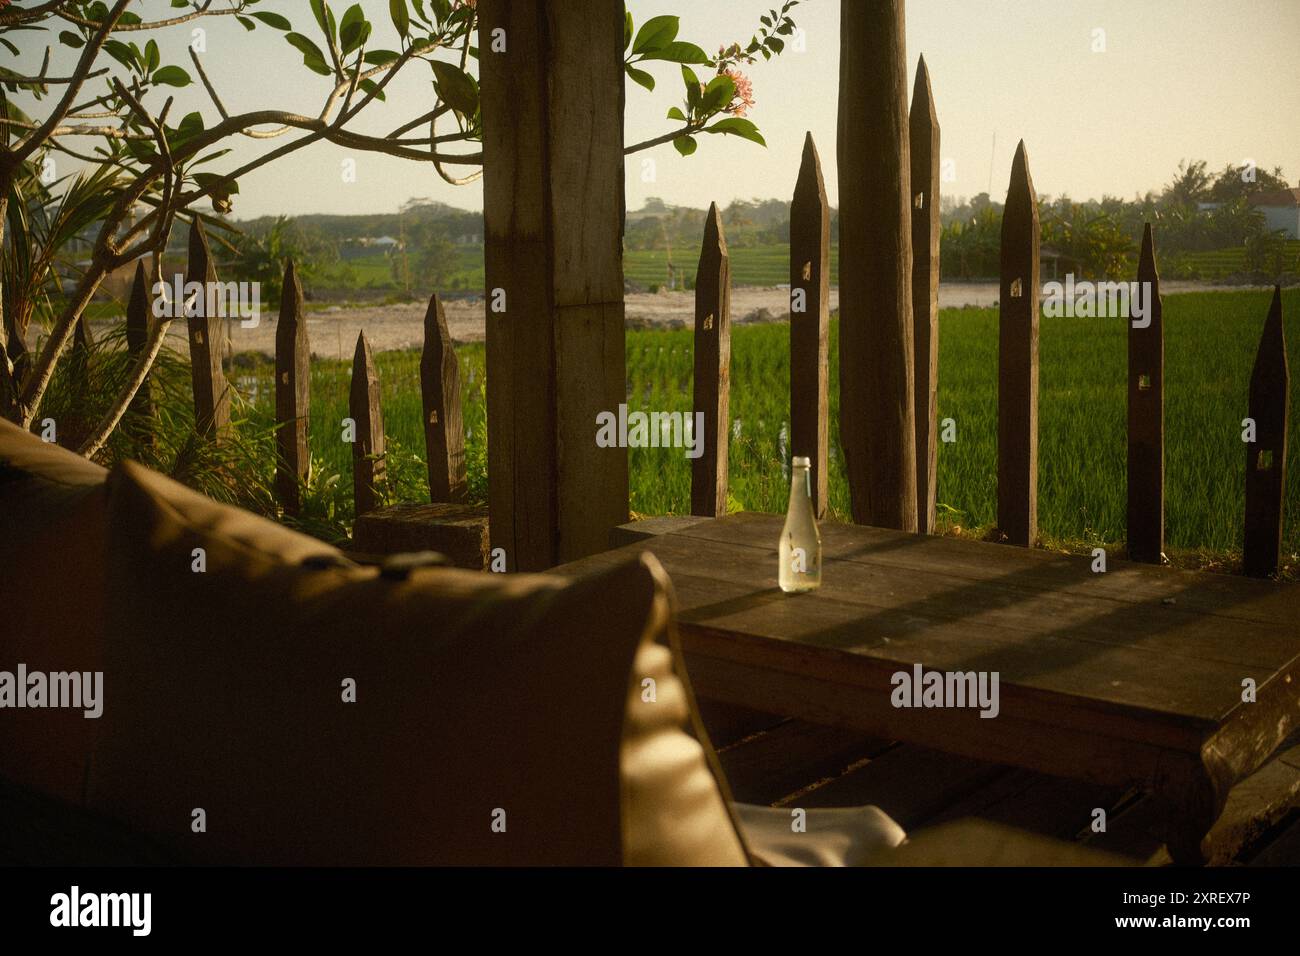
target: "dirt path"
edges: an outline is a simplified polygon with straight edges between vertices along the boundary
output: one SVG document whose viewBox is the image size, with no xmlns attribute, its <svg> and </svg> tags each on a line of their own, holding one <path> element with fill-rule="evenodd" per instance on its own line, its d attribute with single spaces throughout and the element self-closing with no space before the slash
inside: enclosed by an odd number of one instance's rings
<svg viewBox="0 0 1300 956">
<path fill-rule="evenodd" d="M 373 350 L 381 351 L 419 348 L 423 342 L 424 305 L 412 303 L 375 306 L 334 306 L 308 314 L 308 332 L 315 356 L 342 359 L 351 357 L 358 333 L 364 328 Z M 629 293 L 625 299 L 625 315 L 628 328 L 686 328 L 693 318 L 693 292 Z M 782 321 L 788 314 L 788 290 L 781 287 L 739 287 L 732 290 L 732 314 L 734 323 Z M 482 298 L 446 300 L 445 309 L 450 332 L 455 342 L 476 342 L 484 340 L 484 304 Z M 942 309 L 969 306 L 987 307 L 996 304 L 999 289 L 996 283 L 941 284 L 938 303 Z M 233 323 L 233 351 L 255 351 L 274 355 L 275 314 L 264 314 L 257 328 L 245 329 Z M 1190 282 L 1163 282 L 1162 294 L 1246 288 L 1241 286 L 1229 287 Z M 176 322 L 170 336 L 183 346 L 184 326 Z M 838 309 L 838 289 L 831 289 L 830 309 Z"/>
</svg>

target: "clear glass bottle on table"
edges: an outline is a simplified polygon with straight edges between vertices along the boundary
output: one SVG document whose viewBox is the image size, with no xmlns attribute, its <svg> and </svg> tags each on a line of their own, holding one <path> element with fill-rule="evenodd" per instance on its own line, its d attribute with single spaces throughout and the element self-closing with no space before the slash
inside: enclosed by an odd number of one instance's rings
<svg viewBox="0 0 1300 956">
<path fill-rule="evenodd" d="M 779 545 L 779 585 L 784 592 L 802 592 L 819 588 L 821 581 L 821 541 L 811 499 L 810 458 L 801 456 L 793 457 L 791 472 L 791 489 L 788 510 Z"/>
</svg>

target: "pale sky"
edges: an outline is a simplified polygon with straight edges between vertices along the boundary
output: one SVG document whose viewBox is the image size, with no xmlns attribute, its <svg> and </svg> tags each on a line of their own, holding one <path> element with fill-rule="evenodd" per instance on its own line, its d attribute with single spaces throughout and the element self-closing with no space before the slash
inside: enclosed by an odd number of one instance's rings
<svg viewBox="0 0 1300 956">
<path fill-rule="evenodd" d="M 1026 140 L 1037 192 L 1086 199 L 1107 193 L 1127 197 L 1166 184 L 1181 159 L 1207 159 L 1212 170 L 1251 159 L 1266 168 L 1281 164 L 1290 183 L 1300 179 L 1300 0 L 907 0 L 909 88 L 919 53 L 929 64 L 942 136 L 941 155 L 955 164 L 956 179 L 943 185 L 947 195 L 970 196 L 988 188 L 1000 200 L 1017 140 Z M 684 159 L 669 144 L 628 158 L 626 181 L 628 208 L 638 208 L 649 195 L 696 208 L 735 199 L 790 198 L 805 132 L 811 130 L 821 153 L 830 201 L 836 203 L 835 141 L 840 1 L 805 0 L 791 12 L 804 32 L 805 47 L 751 68 L 756 104 L 750 115 L 768 140 L 768 149 L 730 137 L 702 136 L 698 152 Z M 447 186 L 427 165 L 320 144 L 259 170 L 242 182 L 233 215 L 390 212 L 412 197 L 423 197 L 480 210 L 481 186 Z M 307 71 L 279 32 L 262 26 L 250 34 L 229 17 L 208 20 L 206 67 L 231 112 L 264 107 L 316 114 L 330 81 Z M 746 41 L 773 0 L 629 0 L 636 23 L 663 13 L 681 14 L 680 37 L 712 52 L 723 42 Z M 667 131 L 666 110 L 679 102 L 682 85 L 676 64 L 653 66 L 659 85 L 654 94 L 628 82 L 625 141 L 632 144 Z M 427 69 L 415 63 L 360 129 L 381 134 L 432 105 Z M 306 0 L 264 0 L 256 9 L 283 12 L 308 36 L 317 33 Z M 397 46 L 384 0 L 362 0 L 376 30 L 368 46 Z M 199 108 L 211 125 L 216 114 L 198 83 L 178 92 L 173 118 Z M 186 31 L 172 29 L 162 32 L 163 60 L 189 68 Z M 242 162 L 279 141 L 240 140 L 222 163 Z M 148 19 L 170 14 L 167 0 L 148 0 L 133 7 Z M 357 160 L 357 182 L 342 183 L 340 163 L 349 155 Z M 42 51 L 25 49 L 21 67 L 34 73 Z M 643 182 L 643 158 L 654 159 L 654 182 Z M 1104 31 L 1105 52 L 1093 52 L 1098 30 Z M 66 67 L 69 57 L 61 53 L 54 66 Z"/>
</svg>

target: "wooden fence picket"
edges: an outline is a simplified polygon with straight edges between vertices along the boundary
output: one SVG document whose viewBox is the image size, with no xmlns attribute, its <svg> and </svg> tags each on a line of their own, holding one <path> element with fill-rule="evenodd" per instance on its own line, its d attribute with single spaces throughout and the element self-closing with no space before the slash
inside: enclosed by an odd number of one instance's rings
<svg viewBox="0 0 1300 956">
<path fill-rule="evenodd" d="M 436 293 L 431 297 L 424 323 L 424 344 L 420 367 L 421 387 L 430 497 L 433 503 L 459 503 L 465 500 L 466 484 L 460 370 L 441 301 Z"/>
<path fill-rule="evenodd" d="M 923 534 L 933 533 L 936 519 L 938 337 L 938 309 L 940 214 L 940 134 L 927 65 L 922 56 L 918 63 L 909 118 L 912 264 L 912 310 L 913 314 L 917 516 L 917 531 Z"/>
<path fill-rule="evenodd" d="M 125 321 L 125 335 L 128 352 L 133 359 L 138 359 L 148 346 L 150 313 L 150 284 L 144 260 L 138 260 L 127 307 Z M 153 430 L 151 424 L 154 412 L 152 388 L 150 380 L 147 376 L 138 389 L 130 405 L 131 415 L 141 424 L 136 433 L 136 439 L 147 447 L 153 443 Z"/>
<path fill-rule="evenodd" d="M 1022 139 L 1015 153 L 1001 229 L 999 312 L 998 441 L 998 529 L 1009 543 L 1027 547 L 1033 545 L 1037 536 L 1038 343 L 1039 331 L 1039 266 L 1040 232 L 1036 197 L 1031 177 L 1025 145 Z"/>
<path fill-rule="evenodd" d="M 703 516 L 716 516 L 726 514 L 728 488 L 730 354 L 730 263 L 719 210 L 713 202 L 706 217 L 703 242 L 696 275 L 694 348 L 693 411 L 703 412 L 703 431 L 693 437 L 702 453 L 692 461 L 691 514 Z"/>
<path fill-rule="evenodd" d="M 208 315 L 208 301 L 217 297 L 208 295 L 217 278 L 206 236 L 200 219 L 195 215 L 189 234 L 186 286 L 193 282 L 201 285 L 202 289 L 191 302 L 173 303 L 174 307 L 184 307 L 187 322 L 195 412 L 196 429 L 201 436 L 213 437 L 228 429 L 230 418 L 230 399 L 228 386 L 222 366 L 226 328 L 220 317 Z"/>
<path fill-rule="evenodd" d="M 1289 379 L 1280 286 L 1276 286 L 1259 344 L 1250 382 L 1248 415 L 1255 423 L 1255 442 L 1246 444 L 1245 521 L 1243 552 L 1243 571 L 1251 576 L 1268 576 L 1276 573 L 1280 558 L 1284 510 L 1283 503 L 1289 410 Z"/>
<path fill-rule="evenodd" d="M 309 473 L 310 348 L 306 322 L 303 312 L 303 293 L 293 260 L 288 258 L 285 266 L 275 344 L 275 387 L 278 460 L 276 478 L 277 496 L 286 514 L 297 515 L 301 509 L 300 490 Z"/>
<path fill-rule="evenodd" d="M 1128 353 L 1127 534 L 1129 559 L 1160 564 L 1164 547 L 1164 357 L 1162 311 L 1151 224 L 1147 223 L 1144 229 L 1137 274 L 1140 302 L 1148 311 L 1149 323 L 1145 323 L 1137 308 L 1138 302 L 1132 302 L 1127 335 Z"/>
<path fill-rule="evenodd" d="M 353 363 L 350 390 L 349 413 L 355 428 L 353 447 L 353 477 L 355 514 L 360 515 L 376 509 L 380 498 L 379 487 L 385 472 L 385 437 L 381 401 L 381 390 L 370 346 L 363 330 L 358 336 Z"/>
<path fill-rule="evenodd" d="M 819 157 L 811 133 L 807 133 L 790 211 L 790 278 L 791 300 L 790 337 L 790 455 L 810 458 L 812 501 L 817 518 L 824 517 L 828 498 L 828 447 L 829 431 L 828 386 L 830 214 Z"/>
</svg>

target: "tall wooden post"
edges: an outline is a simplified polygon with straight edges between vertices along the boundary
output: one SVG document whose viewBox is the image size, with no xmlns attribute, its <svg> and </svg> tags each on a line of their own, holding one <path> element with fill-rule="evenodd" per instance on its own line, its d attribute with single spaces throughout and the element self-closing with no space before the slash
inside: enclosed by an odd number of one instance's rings
<svg viewBox="0 0 1300 956">
<path fill-rule="evenodd" d="M 381 400 L 381 388 L 368 342 L 363 331 L 359 334 L 354 354 L 349 397 L 349 414 L 354 423 L 353 464 L 354 514 L 359 516 L 375 509 L 380 500 L 379 486 L 385 472 L 385 436 Z"/>
<path fill-rule="evenodd" d="M 918 63 L 909 118 L 912 251 L 913 256 L 912 295 L 914 341 L 914 408 L 916 437 L 917 531 L 926 534 L 934 532 L 936 516 L 938 339 L 938 308 L 940 216 L 940 135 L 927 66 L 922 56 Z"/>
<path fill-rule="evenodd" d="M 459 503 L 464 500 L 466 488 L 460 369 L 448 328 L 443 305 L 435 292 L 431 297 L 424 324 L 424 342 L 420 371 L 430 499 L 435 503 Z"/>
<path fill-rule="evenodd" d="M 1268 576 L 1277 573 L 1280 557 L 1284 511 L 1285 473 L 1289 411 L 1289 374 L 1282 313 L 1281 288 L 1277 285 L 1260 340 L 1250 382 L 1248 414 L 1255 424 L 1255 442 L 1246 444 L 1245 516 L 1243 570 L 1251 576 Z"/>
<path fill-rule="evenodd" d="M 277 497 L 286 514 L 297 515 L 301 507 L 300 488 L 309 475 L 310 455 L 308 438 L 310 397 L 310 348 L 303 308 L 303 294 L 293 261 L 289 259 L 286 264 L 282 286 L 280 309 L 276 328 L 275 381 L 278 462 L 276 476 Z"/>
<path fill-rule="evenodd" d="M 1163 380 L 1164 358 L 1162 308 L 1151 226 L 1148 222 L 1144 228 L 1137 275 L 1140 299 L 1131 303 L 1128 334 L 1128 384 L 1127 525 L 1128 555 L 1131 560 L 1160 564 L 1164 546 L 1164 427 Z"/>
<path fill-rule="evenodd" d="M 1025 146 L 1021 140 L 1015 154 L 1001 227 L 999 320 L 998 437 L 998 528 L 1008 542 L 1026 547 L 1034 545 L 1037 535 L 1038 349 L 1039 322 L 1039 216 Z"/>
<path fill-rule="evenodd" d="M 195 215 L 189 234 L 188 262 L 185 286 L 198 282 L 201 288 L 192 299 L 175 305 L 185 305 L 190 353 L 196 429 L 202 435 L 212 437 L 226 430 L 229 426 L 230 404 L 229 390 L 222 366 L 226 328 L 220 317 L 207 314 L 209 300 L 215 302 L 218 297 L 208 293 L 215 288 L 216 273 L 201 220 Z"/>
<path fill-rule="evenodd" d="M 717 203 L 712 203 L 707 216 L 696 278 L 694 339 L 693 410 L 703 413 L 703 433 L 694 437 L 703 453 L 692 461 L 691 503 L 693 515 L 714 516 L 726 514 L 728 492 L 730 348 L 730 263 Z"/>
<path fill-rule="evenodd" d="M 622 255 L 623 187 L 623 5 L 615 0 L 580 0 L 547 4 L 480 0 L 479 53 L 483 126 L 490 535 L 492 549 L 503 548 L 509 570 L 538 570 L 607 548 L 609 530 L 628 519 L 628 451 L 596 445 L 597 415 L 626 401 Z"/>
<path fill-rule="evenodd" d="M 806 135 L 801 164 L 790 210 L 790 277 L 791 299 L 790 342 L 790 455 L 810 458 L 812 501 L 817 518 L 825 517 L 828 495 L 828 455 L 829 431 L 828 384 L 830 214 L 819 157 L 811 133 Z"/>
<path fill-rule="evenodd" d="M 837 152 L 840 188 L 840 426 L 855 522 L 910 531 L 917 529 L 917 513 L 913 351 L 911 198 L 903 0 L 841 4 L 841 58 Z"/>
</svg>

